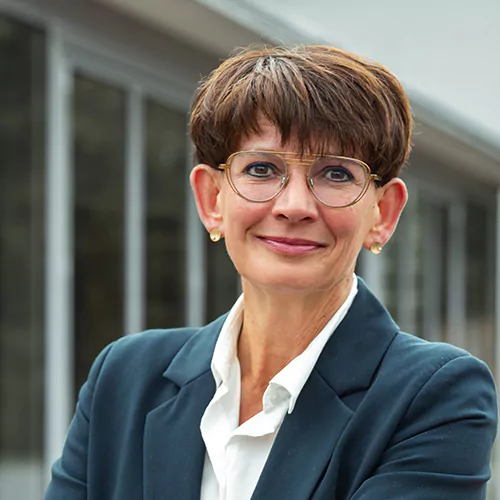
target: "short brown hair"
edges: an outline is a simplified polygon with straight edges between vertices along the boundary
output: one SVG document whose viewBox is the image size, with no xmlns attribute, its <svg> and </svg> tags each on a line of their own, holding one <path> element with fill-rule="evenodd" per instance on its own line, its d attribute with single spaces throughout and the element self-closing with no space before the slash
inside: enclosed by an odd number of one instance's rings
<svg viewBox="0 0 500 500">
<path fill-rule="evenodd" d="M 300 152 L 328 153 L 333 144 L 337 149 L 336 154 L 355 156 L 365 161 L 384 183 L 397 176 L 408 158 L 411 147 L 412 117 L 409 102 L 403 87 L 394 75 L 382 65 L 343 50 L 326 46 L 302 46 L 294 48 L 268 47 L 260 49 L 244 49 L 225 61 L 201 83 L 195 95 L 190 119 L 190 133 L 196 149 L 197 160 L 213 167 L 225 162 L 228 156 L 237 150 L 239 144 L 245 136 L 259 132 L 259 119 L 263 117 L 271 122 L 280 132 L 283 145 L 292 138 L 298 141 Z"/>
</svg>

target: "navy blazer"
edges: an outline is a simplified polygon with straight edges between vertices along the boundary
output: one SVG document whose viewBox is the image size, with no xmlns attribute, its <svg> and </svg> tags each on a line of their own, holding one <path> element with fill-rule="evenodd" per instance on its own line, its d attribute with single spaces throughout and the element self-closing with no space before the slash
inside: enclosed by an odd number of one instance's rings
<svg viewBox="0 0 500 500">
<path fill-rule="evenodd" d="M 358 293 L 348 313 L 327 344 L 300 395 L 293 412 L 285 417 L 253 495 L 252 500 L 449 500 L 481 500 L 486 498 L 486 483 L 490 475 L 489 461 L 497 424 L 496 398 L 492 377 L 486 365 L 466 352 L 446 344 L 430 343 L 400 332 L 388 313 L 360 280 Z M 45 500 L 199 500 L 205 450 L 199 427 L 202 416 L 216 389 L 210 367 L 215 344 L 225 317 L 221 317 L 206 327 L 151 331 L 122 338 L 107 347 L 98 357 L 82 390 L 61 458 L 54 464 L 52 481 L 46 493 Z"/>
</svg>

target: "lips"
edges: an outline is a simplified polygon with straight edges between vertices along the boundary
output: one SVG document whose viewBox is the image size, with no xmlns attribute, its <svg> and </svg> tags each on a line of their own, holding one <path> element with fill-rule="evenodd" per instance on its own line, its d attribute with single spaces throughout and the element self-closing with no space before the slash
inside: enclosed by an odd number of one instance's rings
<svg viewBox="0 0 500 500">
<path fill-rule="evenodd" d="M 311 240 L 299 238 L 276 237 L 268 236 L 259 236 L 258 239 L 269 248 L 272 250 L 282 253 L 298 255 L 308 254 L 326 246 L 319 242 Z"/>
</svg>

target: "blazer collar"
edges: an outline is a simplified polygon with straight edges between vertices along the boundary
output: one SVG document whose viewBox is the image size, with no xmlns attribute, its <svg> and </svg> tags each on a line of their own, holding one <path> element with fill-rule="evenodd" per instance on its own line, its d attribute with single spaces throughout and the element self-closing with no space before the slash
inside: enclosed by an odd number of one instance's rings
<svg viewBox="0 0 500 500">
<path fill-rule="evenodd" d="M 358 278 L 358 292 L 347 314 L 327 343 L 316 365 L 316 369 L 331 386 L 339 396 L 367 389 L 371 384 L 373 378 L 388 348 L 395 337 L 399 329 L 387 311 L 367 287 L 362 279 Z"/>
<path fill-rule="evenodd" d="M 227 313 L 206 326 L 198 330 L 183 346 L 171 362 L 163 374 L 163 376 L 171 380 L 180 387 L 184 386 L 198 377 L 211 369 L 211 363 L 216 342 L 227 315 Z"/>
</svg>

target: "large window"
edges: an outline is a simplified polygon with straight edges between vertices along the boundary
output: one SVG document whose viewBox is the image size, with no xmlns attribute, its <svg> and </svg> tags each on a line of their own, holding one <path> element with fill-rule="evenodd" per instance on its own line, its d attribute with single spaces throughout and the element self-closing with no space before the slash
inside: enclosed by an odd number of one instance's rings
<svg viewBox="0 0 500 500">
<path fill-rule="evenodd" d="M 0 332 L 0 499 L 16 498 L 29 500 L 38 497 L 42 486 L 44 363 L 43 311 L 44 270 L 44 154 L 45 128 L 44 89 L 45 73 L 45 34 L 2 15 L 0 19 Z"/>
<path fill-rule="evenodd" d="M 73 77 L 72 107 L 74 222 L 73 226 L 74 278 L 74 301 L 73 322 L 74 326 L 75 394 L 86 379 L 90 366 L 97 355 L 106 345 L 127 332 L 127 307 L 142 311 L 137 328 L 168 328 L 184 325 L 186 316 L 186 239 L 187 159 L 186 114 L 146 94 L 140 94 L 136 115 L 130 114 L 130 89 L 127 85 L 113 84 L 79 70 Z M 136 302 L 126 303 L 126 283 L 133 288 Z M 130 242 L 144 250 L 127 260 Z M 130 177 L 130 170 L 138 171 L 138 176 Z M 139 181 L 142 186 L 129 186 Z M 131 225 L 129 219 L 140 222 Z M 134 191 L 135 200 L 128 196 Z"/>
</svg>

